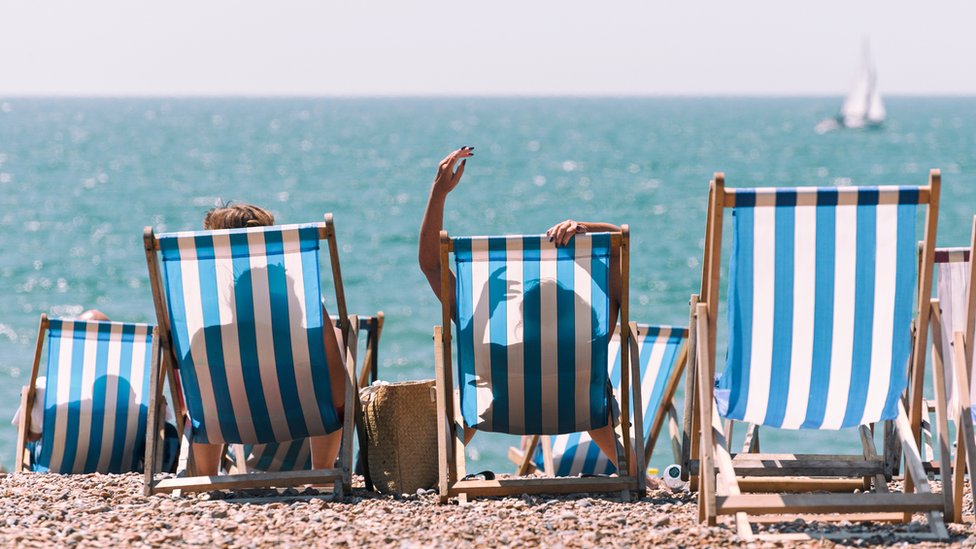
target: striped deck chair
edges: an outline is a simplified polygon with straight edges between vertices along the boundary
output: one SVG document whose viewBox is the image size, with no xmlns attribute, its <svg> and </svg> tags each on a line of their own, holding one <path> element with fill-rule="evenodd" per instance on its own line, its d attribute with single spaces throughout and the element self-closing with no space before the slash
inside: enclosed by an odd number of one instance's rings
<svg viewBox="0 0 976 549">
<path fill-rule="evenodd" d="M 946 400 L 931 407 L 938 419 L 936 425 L 954 421 L 956 428 L 956 454 L 953 466 L 951 515 L 953 522 L 973 521 L 973 516 L 963 517 L 964 475 L 968 464 L 971 480 L 976 467 L 976 441 L 973 424 L 976 419 L 976 384 L 973 380 L 972 369 L 976 347 L 972 344 L 976 327 L 976 292 L 972 292 L 970 285 L 975 276 L 976 262 L 971 261 L 976 249 L 976 217 L 974 217 L 970 248 L 940 248 L 935 251 L 935 263 L 938 268 L 937 299 L 932 301 L 930 321 L 932 333 L 932 362 L 945 366 L 946 372 L 944 381 Z M 940 445 L 940 453 L 949 453 L 948 433 L 944 434 L 936 430 L 934 439 Z M 939 383 L 938 378 L 934 377 L 933 384 Z"/>
<path fill-rule="evenodd" d="M 325 223 L 163 234 L 157 236 L 147 227 L 144 238 L 151 283 L 160 326 L 163 368 L 176 368 L 189 423 L 184 429 L 184 449 L 191 442 L 213 444 L 263 444 L 324 435 L 343 427 L 343 450 L 337 468 L 261 474 L 147 479 L 146 492 L 182 490 L 193 491 L 232 488 L 335 483 L 337 493 L 351 489 L 351 444 L 353 413 L 347 413 L 341 423 L 332 396 L 322 335 L 331 328 L 322 311 L 319 255 L 320 239 L 328 242 L 338 310 L 344 335 L 355 329 L 346 313 L 332 215 L 325 215 Z M 355 363 L 347 361 L 345 410 L 354 411 Z M 193 475 L 192 460 L 183 455 L 181 467 Z"/>
<path fill-rule="evenodd" d="M 932 493 L 918 450 L 925 323 L 920 323 L 913 342 L 911 329 L 915 297 L 930 293 L 940 182 L 939 172 L 933 170 L 927 187 L 882 187 L 726 189 L 723 174 L 716 174 L 710 189 L 702 294 L 693 298 L 691 358 L 697 384 L 685 394 L 694 395 L 700 434 L 692 432 L 692 442 L 699 445 L 699 459 L 692 462 L 692 474 L 698 475 L 700 518 L 713 525 L 719 515 L 734 515 L 738 534 L 743 539 L 755 538 L 749 515 L 788 515 L 796 513 L 827 513 L 816 520 L 895 520 L 915 511 L 928 514 L 929 537 L 946 538 L 943 495 Z M 861 455 L 729 454 L 720 417 L 781 429 L 859 429 L 863 451 Z M 723 211 L 732 209 L 732 248 L 728 271 L 728 347 L 721 384 L 731 392 L 724 408 L 713 399 Z M 894 420 L 906 465 L 905 492 L 891 493 L 885 481 L 885 460 L 876 451 L 869 423 Z M 799 477 L 862 478 L 874 485 L 874 493 L 852 494 L 797 493 L 786 481 Z M 918 215 L 925 212 L 922 265 L 918 276 L 915 249 Z M 909 386 L 909 358 L 915 361 L 909 399 L 911 419 L 901 398 Z M 774 482 L 740 485 L 741 477 L 777 477 Z M 919 302 L 920 318 L 928 318 L 929 300 Z M 789 539 L 807 539 L 817 534 L 800 532 Z M 748 488 L 774 493 L 742 493 Z"/>
<path fill-rule="evenodd" d="M 595 429 L 608 426 L 609 396 L 607 366 L 611 328 L 617 320 L 609 318 L 610 259 L 618 256 L 621 263 L 620 347 L 622 364 L 632 366 L 621 370 L 621 425 L 625 433 L 630 429 L 630 398 L 640 402 L 640 384 L 630 384 L 631 376 L 638 375 L 636 361 L 629 361 L 630 326 L 627 321 L 628 228 L 624 232 L 578 235 L 566 246 L 558 248 L 544 236 L 514 236 L 449 238 L 445 230 L 441 232 L 441 264 L 447 266 L 451 252 L 455 256 L 457 312 L 452 310 L 449 269 L 442 269 L 442 325 L 434 328 L 439 447 L 439 490 L 442 503 L 452 496 L 462 497 L 550 492 L 599 492 L 618 491 L 627 498 L 632 490 L 643 491 L 643 474 L 608 478 L 521 478 L 498 480 L 465 480 L 464 425 L 478 430 L 523 435 L 529 434 L 554 435 Z M 450 323 L 457 318 L 457 339 L 459 402 L 454 402 Z M 630 452 L 630 437 L 624 437 L 617 454 L 623 470 Z M 643 471 L 643 445 L 636 445 L 637 470 Z M 636 432 L 643 432 L 640 406 L 633 415 Z"/>
<path fill-rule="evenodd" d="M 675 463 L 680 459 L 680 444 L 677 415 L 673 402 L 673 397 L 683 371 L 687 354 L 687 327 L 657 326 L 631 323 L 631 354 L 639 359 L 641 392 L 643 399 L 642 414 L 645 419 L 642 440 L 645 456 L 649 458 L 653 453 L 656 439 L 666 420 L 668 421 Z M 523 449 L 509 448 L 509 459 L 519 466 L 517 473 L 523 475 L 533 469 L 543 470 L 549 476 L 574 476 L 582 474 L 598 474 L 609 475 L 617 472 L 611 461 L 602 453 L 586 432 L 549 436 L 541 439 L 538 435 L 523 438 Z M 621 361 L 619 331 L 611 339 L 608 366 L 610 381 L 619 402 L 620 396 Z M 526 461 L 524 449 L 532 453 L 532 459 Z M 631 437 L 636 441 L 631 430 Z"/>
<path fill-rule="evenodd" d="M 147 324 L 53 319 L 41 315 L 36 351 L 29 384 L 22 392 L 15 470 L 58 473 L 117 473 L 142 471 L 150 402 L 150 365 L 156 363 L 156 328 Z M 47 347 L 46 384 L 43 397 L 43 418 L 39 453 L 25 453 L 28 433 L 32 431 L 30 420 L 44 343 Z"/>
<path fill-rule="evenodd" d="M 235 445 L 228 450 L 237 471 L 242 473 L 308 470 L 312 468 L 310 447 L 307 437 L 290 441 L 248 445 Z M 358 322 L 360 334 L 366 333 L 366 351 L 359 374 L 359 386 L 364 387 L 376 380 L 378 375 L 378 351 L 384 316 L 383 312 L 379 312 L 374 316 L 360 316 Z M 357 345 L 345 345 L 346 350 L 356 351 Z M 332 317 L 332 322 L 338 326 L 338 317 Z"/>
</svg>

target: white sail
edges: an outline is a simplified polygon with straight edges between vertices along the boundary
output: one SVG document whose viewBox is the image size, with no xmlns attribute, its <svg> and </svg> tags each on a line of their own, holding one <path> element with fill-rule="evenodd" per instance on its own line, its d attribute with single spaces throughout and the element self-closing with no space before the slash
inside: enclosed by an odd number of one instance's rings
<svg viewBox="0 0 976 549">
<path fill-rule="evenodd" d="M 879 125 L 885 120 L 886 111 L 877 86 L 875 71 L 871 59 L 867 42 L 865 41 L 863 48 L 863 60 L 855 84 L 843 103 L 840 115 L 843 126 L 850 128 L 859 128 L 869 125 Z"/>
<path fill-rule="evenodd" d="M 869 123 L 876 124 L 880 124 L 886 119 L 886 110 L 877 87 L 875 86 L 872 91 L 867 114 L 867 119 Z"/>
<path fill-rule="evenodd" d="M 841 111 L 844 126 L 852 128 L 860 127 L 864 125 L 868 110 L 870 97 L 872 93 L 872 81 L 870 70 L 866 67 L 862 67 L 854 86 L 845 99 Z"/>
</svg>

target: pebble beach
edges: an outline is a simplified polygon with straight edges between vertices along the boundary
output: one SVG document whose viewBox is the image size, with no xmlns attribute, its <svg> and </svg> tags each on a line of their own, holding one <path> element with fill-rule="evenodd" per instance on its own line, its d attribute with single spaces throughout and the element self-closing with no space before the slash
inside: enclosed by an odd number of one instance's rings
<svg viewBox="0 0 976 549">
<path fill-rule="evenodd" d="M 439 504 L 434 490 L 394 496 L 366 492 L 359 477 L 350 496 L 339 498 L 330 493 L 312 490 L 217 492 L 196 494 L 143 496 L 142 475 L 83 475 L 1 474 L 0 483 L 0 545 L 12 547 L 135 547 L 158 546 L 252 547 L 369 546 L 394 547 L 511 547 L 534 546 L 559 547 L 628 547 L 743 546 L 730 525 L 709 527 L 698 524 L 696 495 L 683 490 L 653 489 L 640 501 L 624 503 L 614 496 L 533 496 L 476 499 L 466 504 Z M 871 533 L 867 539 L 807 541 L 809 546 L 839 546 L 898 545 L 908 542 L 912 547 L 976 546 L 976 534 L 970 525 L 949 525 L 951 542 L 939 544 L 895 536 L 925 526 L 920 515 L 912 525 L 834 524 L 829 528 Z M 763 527 L 763 532 L 789 532 L 811 529 L 811 525 L 796 521 Z M 775 547 L 793 544 L 780 542 L 756 542 L 751 547 Z"/>
</svg>

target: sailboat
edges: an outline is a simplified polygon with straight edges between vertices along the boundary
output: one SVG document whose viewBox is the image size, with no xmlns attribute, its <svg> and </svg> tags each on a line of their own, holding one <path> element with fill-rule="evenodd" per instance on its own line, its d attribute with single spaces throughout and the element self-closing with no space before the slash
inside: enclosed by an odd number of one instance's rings
<svg viewBox="0 0 976 549">
<path fill-rule="evenodd" d="M 825 133 L 832 130 L 843 128 L 876 128 L 882 125 L 886 117 L 886 111 L 877 84 L 876 73 L 871 59 L 868 42 L 864 41 L 862 63 L 855 84 L 844 100 L 839 114 L 832 118 L 822 120 L 815 128 L 818 133 Z"/>
</svg>

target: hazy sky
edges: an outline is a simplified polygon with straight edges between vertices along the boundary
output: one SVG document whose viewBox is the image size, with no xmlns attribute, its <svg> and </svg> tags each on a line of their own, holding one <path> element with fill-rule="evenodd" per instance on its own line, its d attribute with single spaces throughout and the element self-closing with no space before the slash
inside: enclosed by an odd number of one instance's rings
<svg viewBox="0 0 976 549">
<path fill-rule="evenodd" d="M 508 0 L 472 2 L 423 1 L 185 0 L 150 2 L 130 0 L 0 0 L 0 95 L 42 94 L 71 95 L 404 95 L 769 94 L 843 94 L 852 83 L 859 61 L 862 36 L 869 36 L 884 94 L 976 94 L 976 2 L 969 0 L 930 1 L 832 0 L 797 2 L 779 0 L 555 1 Z"/>
</svg>

